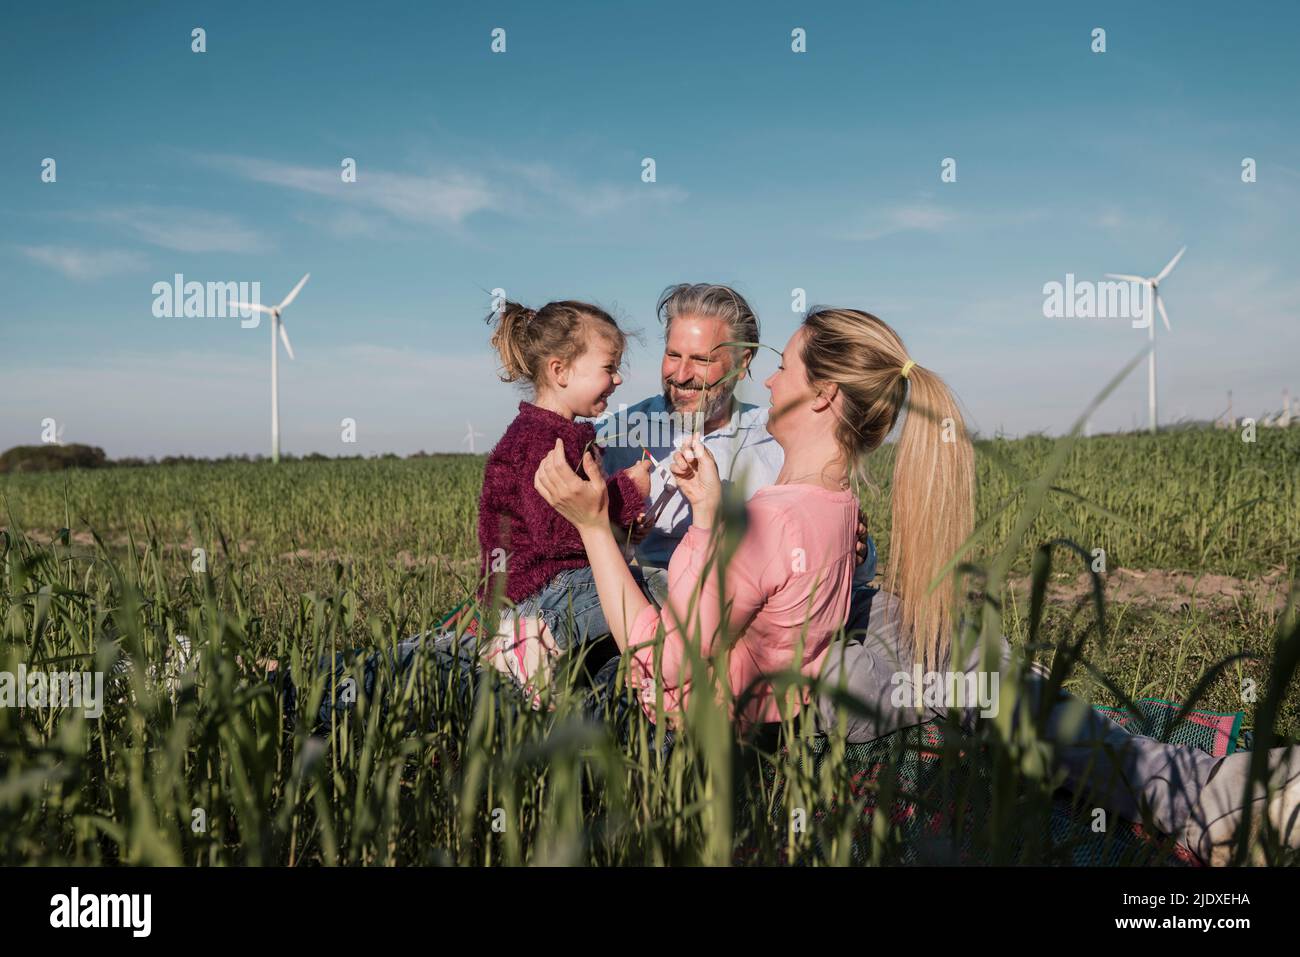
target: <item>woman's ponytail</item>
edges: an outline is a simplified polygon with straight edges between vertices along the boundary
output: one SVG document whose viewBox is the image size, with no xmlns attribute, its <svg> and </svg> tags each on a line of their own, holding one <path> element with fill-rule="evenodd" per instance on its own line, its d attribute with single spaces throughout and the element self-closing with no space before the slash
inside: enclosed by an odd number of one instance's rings
<svg viewBox="0 0 1300 957">
<path fill-rule="evenodd" d="M 802 357 L 810 381 L 834 382 L 843 398 L 843 411 L 835 436 L 851 472 L 861 457 L 883 444 L 902 414 L 906 414 L 896 449 L 892 490 L 892 510 L 886 588 L 900 599 L 906 634 L 911 636 L 914 659 L 930 670 L 939 670 L 949 655 L 956 620 L 955 575 L 936 583 L 936 578 L 972 532 L 974 507 L 974 459 L 963 418 L 950 391 L 938 375 L 914 363 L 895 331 L 873 315 L 858 310 L 818 308 L 806 315 Z"/>
<path fill-rule="evenodd" d="M 951 638 L 957 623 L 955 573 L 935 581 L 972 532 L 974 516 L 974 455 L 960 410 L 945 383 L 934 373 L 914 363 L 907 374 L 908 389 L 902 429 L 896 446 L 892 488 L 892 509 L 888 589 L 900 598 L 906 631 L 914 637 L 914 658 L 929 670 L 938 670 L 950 655 Z"/>
</svg>

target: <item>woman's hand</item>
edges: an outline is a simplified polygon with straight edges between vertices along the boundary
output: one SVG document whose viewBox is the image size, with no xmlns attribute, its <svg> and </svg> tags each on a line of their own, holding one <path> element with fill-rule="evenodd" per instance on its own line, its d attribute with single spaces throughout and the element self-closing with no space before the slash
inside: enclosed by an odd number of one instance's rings
<svg viewBox="0 0 1300 957">
<path fill-rule="evenodd" d="M 716 462 L 706 445 L 697 436 L 690 436 L 674 454 L 670 467 L 679 488 L 692 507 L 693 524 L 705 528 L 712 528 L 721 502 L 722 485 Z"/>
<path fill-rule="evenodd" d="M 603 527 L 608 529 L 608 493 L 606 483 L 596 459 L 589 450 L 584 453 L 583 467 L 588 477 L 585 481 L 575 473 L 566 460 L 563 441 L 557 438 L 555 446 L 544 458 L 536 471 L 534 481 L 535 488 L 544 499 L 579 530 Z"/>
</svg>

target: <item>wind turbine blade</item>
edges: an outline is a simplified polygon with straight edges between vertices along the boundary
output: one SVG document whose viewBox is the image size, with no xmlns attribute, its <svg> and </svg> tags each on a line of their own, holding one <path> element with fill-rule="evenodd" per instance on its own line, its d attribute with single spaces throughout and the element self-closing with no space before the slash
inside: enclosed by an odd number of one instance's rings
<svg viewBox="0 0 1300 957">
<path fill-rule="evenodd" d="M 1126 281 L 1143 283 L 1147 281 L 1144 277 L 1121 274 L 1106 274 L 1107 278 L 1117 279 Z"/>
<path fill-rule="evenodd" d="M 241 302 L 232 302 L 228 303 L 231 310 L 240 309 L 247 309 L 255 311 L 259 311 L 268 314 L 272 314 L 272 308 L 259 304 L 253 304 Z"/>
<path fill-rule="evenodd" d="M 1160 282 L 1170 273 L 1186 250 L 1185 244 L 1178 252 L 1160 272 L 1155 278 L 1155 282 Z"/>
<path fill-rule="evenodd" d="M 282 319 L 278 323 L 279 335 L 288 355 L 291 360 L 295 358 L 287 333 L 285 325 Z"/>
<path fill-rule="evenodd" d="M 1171 331 L 1171 329 L 1164 305 L 1162 299 L 1157 292 L 1155 299 L 1157 307 L 1165 327 L 1167 331 Z"/>
<path fill-rule="evenodd" d="M 288 306 L 297 296 L 310 277 L 310 273 L 306 273 L 297 284 L 279 305 L 278 308 L 282 310 Z"/>
</svg>

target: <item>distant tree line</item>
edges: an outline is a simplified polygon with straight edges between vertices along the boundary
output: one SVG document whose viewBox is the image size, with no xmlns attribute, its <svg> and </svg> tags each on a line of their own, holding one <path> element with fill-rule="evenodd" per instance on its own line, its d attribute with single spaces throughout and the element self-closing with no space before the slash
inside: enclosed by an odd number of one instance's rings
<svg viewBox="0 0 1300 957">
<path fill-rule="evenodd" d="M 80 444 L 44 444 L 28 446 L 16 446 L 0 454 L 0 474 L 30 472 L 55 471 L 72 468 L 140 467 L 162 465 L 202 464 L 269 461 L 269 457 L 264 455 L 233 454 L 217 457 L 199 457 L 183 455 L 169 455 L 161 457 L 125 457 L 118 459 L 109 459 L 102 448 Z M 301 456 L 281 455 L 282 461 L 310 461 L 380 459 L 398 459 L 403 457 L 391 452 L 378 455 L 327 456 L 317 451 Z M 463 453 L 428 453 L 422 450 L 404 457 L 410 459 L 436 458 Z"/>
</svg>

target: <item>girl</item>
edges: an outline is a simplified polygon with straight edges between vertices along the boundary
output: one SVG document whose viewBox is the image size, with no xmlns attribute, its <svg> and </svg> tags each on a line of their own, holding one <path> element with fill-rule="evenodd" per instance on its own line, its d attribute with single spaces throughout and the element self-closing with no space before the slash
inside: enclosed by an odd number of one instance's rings
<svg viewBox="0 0 1300 957">
<path fill-rule="evenodd" d="M 450 633 L 404 639 L 390 653 L 373 653 L 365 659 L 362 680 L 366 696 L 371 694 L 385 656 L 395 673 L 409 674 L 420 650 L 425 647 L 441 671 L 473 679 L 482 661 L 511 676 L 536 708 L 553 659 L 566 650 L 609 633 L 578 531 L 541 498 L 533 486 L 533 476 L 544 456 L 563 445 L 570 465 L 580 469 L 584 450 L 595 441 L 595 428 L 575 418 L 600 416 L 617 386 L 625 336 L 611 316 L 594 304 L 560 300 L 533 311 L 511 301 L 487 320 L 496 325 L 491 341 L 501 358 L 503 382 L 524 382 L 532 388 L 532 401 L 520 402 L 518 415 L 488 457 L 479 507 L 482 585 L 478 596 L 480 608 L 490 609 L 504 600 L 515 607 L 505 612 L 496 635 L 480 635 L 475 617 L 461 639 Z M 627 525 L 642 511 L 649 488 L 650 463 L 639 463 L 606 482 L 590 451 L 591 478 L 599 481 L 608 505 L 603 518 Z M 332 691 L 321 703 L 316 732 L 328 732 L 336 714 L 351 707 L 338 690 L 350 656 L 340 653 L 334 659 Z M 297 694 L 291 680 L 286 680 L 286 711 L 296 711 Z M 455 686 L 462 691 L 474 686 L 471 680 Z M 269 678 L 279 666 L 267 662 Z"/>
<path fill-rule="evenodd" d="M 609 632 L 577 529 L 545 502 L 533 486 L 533 477 L 544 456 L 562 446 L 571 469 L 581 469 L 584 451 L 594 446 L 595 428 L 575 419 L 597 417 L 607 408 L 609 397 L 621 382 L 619 370 L 626 337 L 610 315 L 595 305 L 576 301 L 557 301 L 534 311 L 511 301 L 487 320 L 496 324 L 491 340 L 501 359 L 502 381 L 526 383 L 532 390 L 531 401 L 520 402 L 518 415 L 488 457 L 479 507 L 482 587 L 478 598 L 484 608 L 504 597 L 515 609 L 506 615 L 493 663 L 525 685 L 550 657 Z M 605 482 L 595 455 L 590 456 L 593 470 L 586 475 L 607 490 L 607 519 L 628 527 L 642 510 L 649 487 L 650 464 L 642 461 Z"/>
<path fill-rule="evenodd" d="M 677 483 L 692 505 L 693 524 L 670 560 L 668 604 L 662 612 L 645 600 L 630 577 L 607 523 L 604 482 L 578 479 L 558 449 L 547 456 L 535 479 L 544 497 L 579 528 L 614 638 L 627 657 L 629 679 L 641 687 L 646 715 L 679 713 L 690 691 L 690 658 L 721 650 L 731 695 L 747 704 L 740 720 L 773 721 L 785 709 L 766 676 L 792 667 L 848 692 L 877 712 L 865 719 L 845 714 L 827 695 L 815 702 L 822 727 L 862 742 L 924 720 L 911 694 L 896 696 L 897 678 L 915 663 L 930 672 L 966 660 L 964 672 L 976 667 L 951 645 L 959 623 L 954 588 L 930 586 L 973 529 L 974 458 L 956 402 L 938 375 L 912 361 L 896 333 L 873 315 L 850 309 L 820 309 L 809 314 L 782 354 L 782 366 L 765 382 L 773 397 L 768 429 L 786 451 L 778 482 L 750 498 L 748 525 L 726 568 L 725 596 L 719 584 L 713 527 L 721 521 L 721 491 L 716 466 L 703 443 L 693 442 L 674 458 Z M 1249 804 L 1255 828 L 1266 818 L 1288 846 L 1300 848 L 1300 747 L 1274 748 L 1263 755 L 1268 780 L 1249 793 L 1251 752 L 1239 752 L 1222 758 L 1133 734 L 1070 698 L 1052 701 L 1045 734 L 1060 745 L 1057 754 L 1074 789 L 1086 791 L 1132 821 L 1147 807 L 1156 825 L 1212 864 L 1228 861 Z M 894 463 L 890 572 L 862 644 L 834 640 L 849 607 L 856 501 L 848 482 L 858 460 L 880 446 L 906 408 Z M 1040 676 L 1031 673 L 1026 704 L 1035 708 L 1044 686 Z M 1003 668 L 1011 649 L 1002 639 Z"/>
</svg>

